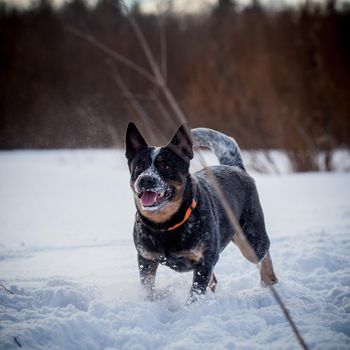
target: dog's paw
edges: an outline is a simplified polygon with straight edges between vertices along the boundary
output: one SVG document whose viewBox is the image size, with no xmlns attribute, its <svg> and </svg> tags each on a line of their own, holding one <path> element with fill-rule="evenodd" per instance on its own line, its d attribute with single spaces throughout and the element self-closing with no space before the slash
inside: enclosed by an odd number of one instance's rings
<svg viewBox="0 0 350 350">
<path fill-rule="evenodd" d="M 194 289 L 192 289 L 189 295 L 185 304 L 185 306 L 189 306 L 198 301 L 206 299 L 207 297 L 206 293 L 200 290 Z"/>
<path fill-rule="evenodd" d="M 274 274 L 270 276 L 265 276 L 265 278 L 261 278 L 260 282 L 261 286 L 266 287 L 271 286 L 278 283 L 278 279 L 277 278 Z"/>
<path fill-rule="evenodd" d="M 261 262 L 260 267 L 260 273 L 261 279 L 266 286 L 270 286 L 275 284 L 279 281 L 278 280 L 274 272 L 271 259 L 269 255 L 266 255 Z"/>
</svg>

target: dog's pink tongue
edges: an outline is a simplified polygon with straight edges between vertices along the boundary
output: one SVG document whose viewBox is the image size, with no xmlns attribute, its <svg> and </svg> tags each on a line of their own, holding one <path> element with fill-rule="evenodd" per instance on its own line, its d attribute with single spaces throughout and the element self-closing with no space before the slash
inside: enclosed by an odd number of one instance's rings
<svg viewBox="0 0 350 350">
<path fill-rule="evenodd" d="M 150 191 L 144 191 L 141 197 L 141 201 L 143 206 L 151 206 L 156 202 L 157 198 L 157 193 Z"/>
</svg>

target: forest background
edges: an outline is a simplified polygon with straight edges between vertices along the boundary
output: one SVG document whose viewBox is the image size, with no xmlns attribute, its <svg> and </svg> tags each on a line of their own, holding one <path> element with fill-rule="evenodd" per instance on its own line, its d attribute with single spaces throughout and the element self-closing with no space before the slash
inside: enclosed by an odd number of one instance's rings
<svg viewBox="0 0 350 350">
<path fill-rule="evenodd" d="M 167 1 L 160 14 L 143 12 L 136 1 L 131 8 L 131 14 L 137 21 L 158 61 L 169 87 L 187 116 L 191 127 L 204 126 L 217 129 L 235 137 L 243 150 L 281 150 L 289 157 L 296 171 L 318 170 L 321 153 L 324 169 L 331 170 L 333 151 L 350 147 L 350 4 L 344 1 L 305 2 L 293 7 L 270 8 L 254 1 L 243 7 L 231 0 L 220 0 L 205 11 L 189 14 L 174 11 L 172 1 Z M 164 118 L 168 110 L 160 90 L 138 73 L 115 61 L 86 39 L 90 38 L 125 56 L 150 72 L 145 55 L 132 29 L 121 4 L 116 0 L 100 0 L 94 6 L 82 0 L 68 1 L 57 7 L 47 0 L 43 0 L 20 9 L 7 2 L 0 2 L 0 149 L 105 148 L 123 146 L 123 136 L 128 120 L 134 120 L 150 141 L 158 145 L 163 144 L 171 137 L 175 127 Z M 148 121 L 141 120 L 130 104 L 130 99 L 137 101 L 150 117 Z M 132 94 L 127 97 L 119 87 L 121 77 Z M 74 34 L 73 29 L 84 35 L 85 39 Z"/>
</svg>

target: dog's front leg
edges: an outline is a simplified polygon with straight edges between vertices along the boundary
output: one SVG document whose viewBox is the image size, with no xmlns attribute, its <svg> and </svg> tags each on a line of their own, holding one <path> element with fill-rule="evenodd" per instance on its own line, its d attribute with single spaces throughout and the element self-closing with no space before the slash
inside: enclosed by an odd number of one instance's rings
<svg viewBox="0 0 350 350">
<path fill-rule="evenodd" d="M 147 298 L 150 300 L 154 300 L 155 282 L 156 273 L 159 263 L 159 262 L 155 260 L 148 260 L 144 258 L 139 254 L 138 255 L 138 263 L 141 283 L 145 287 L 147 294 Z"/>
<path fill-rule="evenodd" d="M 211 279 L 213 268 L 214 267 L 209 264 L 203 263 L 194 268 L 193 273 L 193 281 L 189 297 L 186 304 L 190 304 L 197 300 L 199 295 L 204 295 Z"/>
</svg>

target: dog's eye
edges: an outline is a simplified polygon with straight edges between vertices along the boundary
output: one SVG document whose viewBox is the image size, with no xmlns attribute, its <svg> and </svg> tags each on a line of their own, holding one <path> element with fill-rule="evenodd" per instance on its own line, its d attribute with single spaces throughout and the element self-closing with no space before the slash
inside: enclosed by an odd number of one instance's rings
<svg viewBox="0 0 350 350">
<path fill-rule="evenodd" d="M 171 169 L 171 168 L 170 164 L 166 163 L 160 163 L 159 166 L 160 170 L 165 172 L 169 172 Z"/>
</svg>

